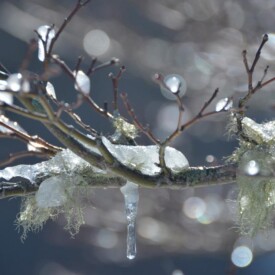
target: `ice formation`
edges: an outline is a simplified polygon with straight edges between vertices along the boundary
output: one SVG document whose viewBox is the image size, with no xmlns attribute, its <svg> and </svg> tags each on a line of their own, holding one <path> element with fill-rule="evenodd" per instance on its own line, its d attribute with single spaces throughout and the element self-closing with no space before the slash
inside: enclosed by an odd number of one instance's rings
<svg viewBox="0 0 275 275">
<path fill-rule="evenodd" d="M 0 178 L 5 178 L 3 179 L 9 180 L 15 177 L 21 177 L 31 180 L 29 181 L 35 183 L 35 180 L 38 174 L 45 174 L 52 175 L 63 174 L 61 173 L 67 174 L 89 166 L 89 163 L 82 159 L 76 155 L 68 149 L 64 150 L 51 159 L 50 160 L 33 165 L 20 165 L 12 167 L 8 167 L 0 171 Z"/>
<path fill-rule="evenodd" d="M 253 120 L 247 117 L 244 117 L 242 121 L 243 130 L 246 135 L 251 139 L 255 141 L 259 144 L 264 144 L 262 143 L 270 144 L 274 144 L 275 140 L 275 121 L 272 121 L 260 124 L 257 123 Z"/>
<path fill-rule="evenodd" d="M 76 90 L 82 92 L 87 95 L 90 93 L 90 81 L 89 77 L 82 71 L 80 70 L 76 72 L 74 72 L 75 76 L 75 86 L 74 86 Z"/>
<path fill-rule="evenodd" d="M 25 133 L 27 132 L 16 122 L 9 120 L 6 116 L 2 115 L 0 115 L 0 122 L 4 123 L 9 126 L 13 128 L 18 131 Z M 0 125 L 0 133 L 3 133 L 8 134 L 12 133 L 12 130 L 9 129 L 2 125 Z"/>
<path fill-rule="evenodd" d="M 136 255 L 136 228 L 135 228 L 138 205 L 139 198 L 138 185 L 134 183 L 127 181 L 126 185 L 125 185 L 120 189 L 124 197 L 125 203 L 125 208 L 127 223 L 127 258 L 130 259 L 134 259 Z"/>
<path fill-rule="evenodd" d="M 27 80 L 23 78 L 22 74 L 18 73 L 14 73 L 16 74 L 11 74 L 7 79 L 7 84 L 6 88 L 14 92 L 18 92 L 20 91 L 25 92 L 29 92 L 30 90 L 30 85 L 28 81 Z"/>
<path fill-rule="evenodd" d="M 38 207 L 42 208 L 55 207 L 61 206 L 66 202 L 67 198 L 66 192 L 67 182 L 66 178 L 62 176 L 54 176 L 47 179 L 41 183 L 38 190 L 35 195 L 36 200 Z"/>
<path fill-rule="evenodd" d="M 161 168 L 158 166 L 159 162 L 159 147 L 154 145 L 150 146 L 138 146 L 116 145 L 112 144 L 107 138 L 103 137 L 102 139 L 103 143 L 111 154 L 120 162 L 126 166 L 130 167 L 134 169 L 138 170 L 144 174 L 149 175 L 156 175 L 161 172 Z M 176 173 L 186 169 L 189 167 L 188 161 L 184 155 L 179 151 L 175 149 L 170 147 L 166 147 L 164 156 L 166 165 L 172 172 Z"/>
<path fill-rule="evenodd" d="M 183 97 L 185 95 L 187 88 L 186 81 L 180 75 L 174 74 L 170 74 L 166 76 L 165 75 L 164 82 L 167 87 L 161 87 L 161 91 L 162 93 L 167 99 L 174 100 L 176 99 L 175 95 L 177 92 L 179 97 Z"/>
<path fill-rule="evenodd" d="M 220 100 L 217 103 L 215 108 L 216 112 L 218 112 L 224 109 L 226 110 L 230 110 L 228 109 L 232 108 L 233 104 L 232 100 L 231 100 L 228 98 L 224 98 Z"/>
<path fill-rule="evenodd" d="M 55 99 L 56 99 L 56 95 L 54 87 L 50 82 L 47 82 L 46 87 L 46 91 L 48 95 Z"/>
<path fill-rule="evenodd" d="M 37 30 L 37 32 L 40 36 L 40 38 L 38 41 L 38 58 L 42 63 L 45 59 L 45 52 L 47 53 L 48 51 L 53 38 L 55 37 L 55 32 L 53 28 L 49 26 L 45 25 L 42 25 L 44 26 L 40 26 Z M 40 40 L 42 39 L 43 41 Z M 45 46 L 44 44 L 45 42 Z"/>
<path fill-rule="evenodd" d="M 8 84 L 7 86 L 7 81 L 3 80 L 0 80 L 0 101 L 4 102 L 8 104 L 13 104 L 13 98 L 12 94 L 8 93 L 9 92 L 4 92 L 7 88 Z"/>
</svg>

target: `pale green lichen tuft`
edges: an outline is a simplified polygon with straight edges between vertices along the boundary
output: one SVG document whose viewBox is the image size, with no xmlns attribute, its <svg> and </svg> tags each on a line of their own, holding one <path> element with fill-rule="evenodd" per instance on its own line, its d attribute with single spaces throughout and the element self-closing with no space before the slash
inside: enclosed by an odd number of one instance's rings
<svg viewBox="0 0 275 275">
<path fill-rule="evenodd" d="M 118 117 L 113 120 L 113 124 L 115 129 L 124 136 L 128 138 L 133 140 L 137 137 L 138 133 L 138 130 L 135 125 L 131 124 L 126 121 L 122 117 Z"/>
<path fill-rule="evenodd" d="M 241 233 L 250 235 L 251 236 L 255 235 L 258 231 L 267 229 L 271 227 L 274 214 L 275 200 L 275 182 L 274 178 L 275 156 L 275 145 L 270 146 L 268 145 L 258 145 L 253 148 L 245 151 L 240 157 L 237 177 L 237 181 L 239 189 L 239 193 L 237 201 L 238 211 L 238 221 Z M 251 161 L 253 165 L 251 167 Z"/>
<path fill-rule="evenodd" d="M 66 221 L 65 230 L 69 231 L 69 232 L 72 237 L 79 232 L 80 226 L 85 223 L 84 218 L 83 211 L 86 205 L 90 204 L 91 192 L 91 188 L 84 182 L 82 176 L 81 178 L 70 176 L 63 177 L 67 182 L 65 191 L 67 198 L 64 204 L 60 206 L 56 207 L 39 207 L 35 195 L 30 195 L 22 199 L 21 208 L 20 212 L 17 217 L 16 223 L 19 229 L 22 233 L 21 238 L 23 242 L 26 238 L 29 231 L 35 232 L 40 231 L 45 223 L 49 220 L 55 220 L 59 214 L 63 214 Z"/>
</svg>

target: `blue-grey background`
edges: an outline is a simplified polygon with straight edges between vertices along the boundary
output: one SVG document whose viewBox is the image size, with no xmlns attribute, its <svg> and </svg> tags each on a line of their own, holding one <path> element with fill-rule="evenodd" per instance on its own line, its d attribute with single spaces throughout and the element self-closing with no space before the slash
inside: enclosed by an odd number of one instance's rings
<svg viewBox="0 0 275 275">
<path fill-rule="evenodd" d="M 255 80 L 260 79 L 265 65 L 270 64 L 269 76 L 274 75 L 275 46 L 273 34 L 275 23 L 274 14 L 275 0 L 222 1 L 214 0 L 166 0 L 122 1 L 93 0 L 77 14 L 61 36 L 54 50 L 72 67 L 80 54 L 85 57 L 83 68 L 87 68 L 92 56 L 97 55 L 101 63 L 116 55 L 127 68 L 120 83 L 120 91 L 126 91 L 136 112 L 143 124 L 149 123 L 153 132 L 160 138 L 167 136 L 175 127 L 177 120 L 177 108 L 175 103 L 163 97 L 158 86 L 151 80 L 155 72 L 166 74 L 177 73 L 187 81 L 187 92 L 183 99 L 186 111 L 182 120 L 189 120 L 216 88 L 221 88 L 217 100 L 233 95 L 235 103 L 246 89 L 246 77 L 241 55 L 242 49 L 247 49 L 250 62 L 265 32 L 270 33 L 270 39 L 255 74 Z M 230 255 L 236 244 L 248 241 L 239 237 L 234 219 L 234 198 L 236 193 L 234 185 L 177 191 L 159 190 L 141 190 L 137 236 L 138 254 L 136 260 L 128 261 L 125 256 L 126 227 L 124 218 L 122 197 L 118 190 L 95 190 L 85 213 L 86 223 L 74 239 L 62 228 L 66 225 L 62 217 L 56 222 L 48 222 L 40 233 L 31 233 L 23 244 L 14 222 L 20 207 L 20 199 L 0 200 L 1 221 L 0 234 L 0 274 L 9 275 L 21 274 L 25 275 L 40 274 L 68 275 L 97 274 L 163 274 L 167 275 L 218 274 L 274 274 L 275 231 L 271 229 L 267 240 L 260 232 L 252 241 L 254 260 L 248 268 L 238 269 L 230 262 Z M 44 24 L 55 24 L 58 28 L 76 1 L 33 0 L 27 1 L 6 1 L 0 0 L 0 60 L 12 73 L 17 71 L 27 49 L 27 42 L 35 35 L 33 30 Z M 223 114 L 202 121 L 186 131 L 173 145 L 185 154 L 191 165 L 209 165 L 221 163 L 237 146 L 236 141 L 226 135 L 227 116 Z M 250 116 L 259 122 L 274 118 L 274 91 L 272 85 L 254 97 L 248 110 Z M 96 74 L 91 80 L 93 98 L 101 105 L 106 101 L 111 102 L 112 88 L 108 73 L 118 69 L 108 68 Z M 85 106 L 77 111 L 85 122 L 90 124 L 99 131 L 108 135 L 112 133 L 111 124 Z M 52 79 L 58 98 L 69 102 L 75 99 L 75 91 L 68 77 L 61 75 Z M 38 123 L 10 114 L 11 120 L 18 120 L 24 129 L 33 134 L 39 134 L 49 141 L 58 144 L 52 135 Z M 191 219 L 192 209 L 187 209 L 185 202 L 195 196 L 208 210 L 208 220 Z M 23 150 L 25 146 L 15 141 L 0 139 L 0 159 L 6 158 L 9 152 Z M 43 72 L 35 55 L 29 69 L 36 72 Z M 140 137 L 139 144 L 149 144 L 148 139 Z M 35 163 L 38 159 L 25 159 L 23 163 Z M 213 156 L 212 161 L 208 162 L 206 156 Z M 121 104 L 121 113 L 126 113 Z M 209 108 L 215 108 L 216 101 Z"/>
</svg>

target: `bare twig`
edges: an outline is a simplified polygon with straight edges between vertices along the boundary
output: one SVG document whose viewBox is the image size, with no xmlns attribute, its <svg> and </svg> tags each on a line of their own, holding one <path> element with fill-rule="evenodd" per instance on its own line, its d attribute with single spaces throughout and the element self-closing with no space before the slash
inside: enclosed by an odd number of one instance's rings
<svg viewBox="0 0 275 275">
<path fill-rule="evenodd" d="M 112 58 L 112 59 L 108 61 L 97 66 L 95 66 L 95 64 L 97 60 L 98 59 L 93 59 L 91 64 L 87 72 L 87 74 L 88 76 L 93 74 L 95 72 L 102 69 L 115 65 L 119 64 L 120 62 L 118 58 Z"/>
<path fill-rule="evenodd" d="M 14 153 L 9 154 L 9 157 L 5 160 L 0 161 L 0 166 L 2 166 L 2 167 L 10 164 L 19 159 L 29 157 L 34 157 L 44 158 L 48 158 L 52 157 L 52 155 L 47 153 L 47 151 L 42 151 L 44 152 L 38 151 L 24 151 L 20 152 Z"/>
<path fill-rule="evenodd" d="M 113 103 L 114 113 L 118 113 L 118 87 L 119 81 L 121 78 L 124 71 L 125 73 L 126 68 L 123 66 L 122 66 L 119 71 L 117 75 L 115 75 L 112 73 L 109 74 L 110 79 L 111 77 L 113 88 Z"/>
<path fill-rule="evenodd" d="M 56 33 L 50 44 L 49 49 L 47 55 L 47 56 L 51 56 L 51 55 L 54 45 L 58 39 L 60 35 L 64 30 L 65 28 L 78 11 L 81 7 L 85 6 L 90 0 L 83 1 L 79 0 L 77 2 L 77 3 L 74 8 L 68 16 L 68 17 L 65 18 L 62 25 L 60 27 Z"/>
<path fill-rule="evenodd" d="M 98 106 L 91 97 L 86 94 L 82 92 L 82 95 L 88 104 L 97 112 L 106 117 L 111 119 L 113 118 L 112 114 L 111 114 Z M 75 81 L 75 76 L 73 72 L 63 60 L 56 56 L 51 56 L 52 60 L 61 67 L 62 70 Z"/>
<path fill-rule="evenodd" d="M 140 122 L 135 114 L 135 113 L 129 102 L 127 98 L 127 94 L 125 93 L 121 93 L 120 95 L 127 111 L 130 116 L 132 119 L 135 126 L 142 132 L 152 141 L 156 144 L 160 144 L 160 142 L 153 134 L 150 130 L 149 127 L 144 127 Z"/>
</svg>

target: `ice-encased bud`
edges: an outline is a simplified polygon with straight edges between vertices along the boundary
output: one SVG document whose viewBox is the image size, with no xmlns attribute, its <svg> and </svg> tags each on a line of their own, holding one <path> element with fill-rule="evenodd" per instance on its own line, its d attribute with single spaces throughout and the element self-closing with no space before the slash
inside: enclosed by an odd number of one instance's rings
<svg viewBox="0 0 275 275">
<path fill-rule="evenodd" d="M 130 259 L 134 259 L 136 255 L 136 226 L 135 228 L 137 214 L 139 197 L 138 186 L 137 184 L 127 181 L 126 185 L 120 188 L 121 191 L 124 197 L 125 203 L 125 208 L 127 223 L 127 258 Z"/>
<path fill-rule="evenodd" d="M 35 196 L 38 207 L 43 208 L 55 207 L 62 206 L 67 200 L 66 189 L 65 191 L 66 185 L 66 180 L 61 176 L 53 176 L 43 181 L 40 185 L 38 191 L 37 191 Z"/>
<path fill-rule="evenodd" d="M 166 76 L 165 76 L 163 81 L 168 88 L 168 89 L 164 87 L 161 87 L 161 91 L 163 95 L 164 96 L 168 99 L 172 100 L 176 100 L 175 94 L 178 94 L 179 97 L 182 97 L 186 92 L 187 87 L 186 82 L 182 76 L 175 74 L 170 74 Z"/>
<path fill-rule="evenodd" d="M 16 74 L 11 74 L 7 79 L 7 84 L 6 88 L 14 92 L 19 92 L 19 91 L 23 92 L 27 92 L 26 93 L 30 91 L 30 85 L 28 80 L 23 78 L 23 77 L 21 73 L 14 73 Z"/>
<path fill-rule="evenodd" d="M 41 39 L 38 40 L 38 58 L 42 63 L 45 59 L 45 52 L 47 53 L 49 50 L 49 48 L 53 38 L 55 37 L 55 32 L 53 28 L 47 25 L 42 25 L 44 26 L 40 26 L 37 30 L 38 35 L 39 34 Z M 44 49 L 44 45 L 45 43 L 45 47 Z M 40 40 L 42 39 L 43 41 Z"/>
<path fill-rule="evenodd" d="M 13 98 L 12 94 L 8 93 L 9 92 L 4 92 L 8 87 L 7 81 L 5 80 L 0 80 L 0 102 L 4 102 L 11 105 L 12 103 L 13 105 Z"/>
<path fill-rule="evenodd" d="M 215 111 L 216 109 L 216 112 L 218 112 L 224 109 L 224 110 L 228 110 L 232 108 L 233 105 L 233 101 L 231 99 L 227 98 L 224 98 L 220 100 L 216 103 Z"/>
<path fill-rule="evenodd" d="M 80 70 L 76 72 L 74 70 L 75 80 L 75 86 L 74 86 L 76 90 L 81 92 L 87 95 L 90 93 L 90 81 L 89 77 L 82 71 Z"/>
<path fill-rule="evenodd" d="M 27 132 L 16 122 L 10 120 L 10 119 L 3 115 L 0 115 L 0 122 L 1 122 L 20 132 L 25 133 Z M 2 133 L 9 134 L 13 132 L 11 129 L 7 128 L 3 125 L 1 125 L 0 128 L 0 132 Z"/>
<path fill-rule="evenodd" d="M 153 146 L 139 146 L 117 145 L 113 144 L 106 138 L 102 136 L 102 141 L 110 153 L 120 162 L 130 168 L 138 170 L 143 174 L 148 175 L 156 175 L 160 173 L 161 169 L 159 165 L 159 146 L 151 145 Z M 166 165 L 172 172 L 176 173 L 185 170 L 189 167 L 189 163 L 185 156 L 179 151 L 175 149 L 170 147 L 166 147 L 164 156 Z"/>
<path fill-rule="evenodd" d="M 46 90 L 47 94 L 48 95 L 55 99 L 56 99 L 56 95 L 54 87 L 52 84 L 53 83 L 47 82 L 46 86 Z"/>
</svg>

